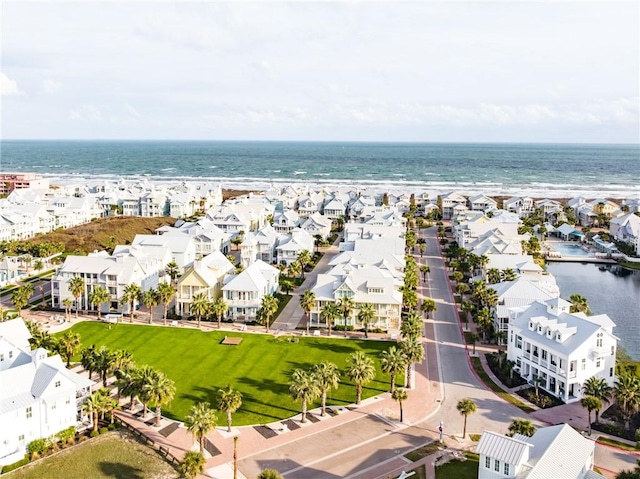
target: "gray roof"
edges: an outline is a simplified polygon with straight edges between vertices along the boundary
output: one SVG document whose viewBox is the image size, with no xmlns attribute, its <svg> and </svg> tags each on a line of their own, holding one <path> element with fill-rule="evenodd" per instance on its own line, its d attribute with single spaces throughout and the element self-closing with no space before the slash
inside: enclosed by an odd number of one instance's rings
<svg viewBox="0 0 640 479">
<path fill-rule="evenodd" d="M 483 431 L 479 442 L 476 448 L 476 452 L 492 458 L 497 459 L 503 463 L 511 464 L 515 465 L 521 463 L 525 454 L 532 446 L 527 442 L 519 438 L 522 436 L 514 437 L 510 437 L 489 431 Z"/>
</svg>

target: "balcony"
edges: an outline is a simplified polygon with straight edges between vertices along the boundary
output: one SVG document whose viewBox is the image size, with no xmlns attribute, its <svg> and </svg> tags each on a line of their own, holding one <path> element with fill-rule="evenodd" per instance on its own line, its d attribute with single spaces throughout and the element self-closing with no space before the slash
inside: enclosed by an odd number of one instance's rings
<svg viewBox="0 0 640 479">
<path fill-rule="evenodd" d="M 546 369 L 549 369 L 548 364 L 549 363 L 545 360 L 540 360 L 540 366 Z"/>
<path fill-rule="evenodd" d="M 610 349 L 609 349 L 605 347 L 594 347 L 590 349 L 590 352 L 594 359 L 601 359 L 608 355 L 609 354 L 611 354 Z"/>
<path fill-rule="evenodd" d="M 575 371 L 570 371 L 568 376 L 570 380 L 571 379 L 576 378 L 577 374 L 577 372 Z"/>
<path fill-rule="evenodd" d="M 531 358 L 531 353 L 528 351 L 527 351 L 523 353 L 523 357 L 526 359 L 530 360 Z"/>
</svg>

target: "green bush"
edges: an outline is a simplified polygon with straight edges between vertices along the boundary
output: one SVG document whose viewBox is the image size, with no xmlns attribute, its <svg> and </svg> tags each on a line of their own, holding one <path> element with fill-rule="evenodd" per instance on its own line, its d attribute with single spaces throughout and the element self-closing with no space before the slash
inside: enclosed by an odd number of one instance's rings
<svg viewBox="0 0 640 479">
<path fill-rule="evenodd" d="M 58 440 L 64 445 L 73 443 L 73 442 L 75 438 L 76 430 L 74 426 L 70 427 L 65 429 L 61 431 L 54 436 L 58 438 Z"/>
<path fill-rule="evenodd" d="M 114 423 L 110 424 L 109 424 L 107 428 L 110 431 L 112 431 L 116 429 L 117 427 L 118 426 Z"/>
<path fill-rule="evenodd" d="M 106 427 L 101 427 L 99 430 L 99 434 L 104 434 L 108 432 L 110 430 Z"/>
<path fill-rule="evenodd" d="M 333 329 L 335 331 L 345 331 L 345 329 L 348 331 L 354 331 L 354 329 L 355 329 L 353 325 L 346 325 L 348 326 L 340 325 L 335 325 Z"/>
<path fill-rule="evenodd" d="M 29 463 L 30 461 L 27 455 L 24 458 L 12 464 L 6 465 L 4 467 L 0 468 L 0 473 L 3 474 L 7 473 L 25 465 Z"/>
<path fill-rule="evenodd" d="M 27 447 L 27 450 L 30 456 L 37 455 L 42 455 L 46 451 L 48 443 L 47 439 L 37 439 L 30 442 Z"/>
<path fill-rule="evenodd" d="M 92 438 L 97 437 L 100 433 L 97 431 L 91 431 L 90 436 Z"/>
</svg>

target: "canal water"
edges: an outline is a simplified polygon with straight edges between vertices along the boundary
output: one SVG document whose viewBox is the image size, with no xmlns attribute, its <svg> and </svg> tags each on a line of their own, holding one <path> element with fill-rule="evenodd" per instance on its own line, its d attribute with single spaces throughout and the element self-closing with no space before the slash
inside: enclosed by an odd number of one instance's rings
<svg viewBox="0 0 640 479">
<path fill-rule="evenodd" d="M 614 334 L 620 339 L 620 343 L 634 360 L 640 360 L 640 271 L 623 268 L 617 265 L 603 265 L 583 263 L 573 263 L 549 262 L 546 269 L 555 276 L 562 298 L 567 299 L 574 293 L 580 294 L 587 298 L 591 311 L 595 314 L 607 314 L 616 324 Z"/>
</svg>

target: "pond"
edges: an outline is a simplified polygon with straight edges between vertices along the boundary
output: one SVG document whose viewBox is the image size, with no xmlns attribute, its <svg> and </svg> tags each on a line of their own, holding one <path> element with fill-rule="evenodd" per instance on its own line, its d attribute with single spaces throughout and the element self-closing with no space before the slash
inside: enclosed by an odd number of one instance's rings
<svg viewBox="0 0 640 479">
<path fill-rule="evenodd" d="M 607 314 L 616 324 L 614 332 L 629 355 L 636 360 L 640 360 L 640 271 L 635 271 L 615 265 L 602 265 L 583 263 L 571 263 L 549 262 L 547 269 L 556 279 L 561 293 L 561 297 L 568 300 L 571 294 L 577 293 L 587 298 L 591 311 L 595 314 Z"/>
</svg>

